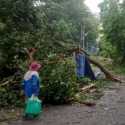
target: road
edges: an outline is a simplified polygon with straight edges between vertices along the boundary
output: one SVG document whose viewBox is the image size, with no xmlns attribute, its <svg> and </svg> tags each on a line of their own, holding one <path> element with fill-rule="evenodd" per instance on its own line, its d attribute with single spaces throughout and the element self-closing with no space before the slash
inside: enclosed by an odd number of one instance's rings
<svg viewBox="0 0 125 125">
<path fill-rule="evenodd" d="M 104 91 L 104 96 L 98 101 L 96 106 L 92 107 L 87 107 L 81 104 L 64 105 L 60 106 L 51 106 L 45 107 L 42 115 L 38 120 L 26 121 L 25 121 L 21 119 L 17 121 L 12 121 L 5 124 L 5 123 L 2 125 L 125 125 L 125 85 L 123 84 L 114 84 L 114 85 Z"/>
</svg>

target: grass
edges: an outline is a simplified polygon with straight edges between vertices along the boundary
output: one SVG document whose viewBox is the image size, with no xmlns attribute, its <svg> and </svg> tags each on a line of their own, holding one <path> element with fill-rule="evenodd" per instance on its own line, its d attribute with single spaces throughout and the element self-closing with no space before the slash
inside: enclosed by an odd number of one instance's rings
<svg viewBox="0 0 125 125">
<path fill-rule="evenodd" d="M 110 69 L 112 72 L 113 70 L 113 73 L 120 75 L 125 75 L 125 64 L 123 65 L 118 64 L 120 65 L 116 64 L 113 64 L 115 65 L 109 65 L 107 66 L 109 70 Z"/>
<path fill-rule="evenodd" d="M 111 59 L 109 59 L 101 57 L 94 57 L 94 59 L 99 60 L 97 61 L 101 62 L 102 65 L 104 65 L 104 67 L 108 69 L 110 71 L 111 71 L 116 74 L 121 75 L 125 75 L 125 64 L 119 64 L 115 61 L 114 61 Z"/>
<path fill-rule="evenodd" d="M 112 85 L 114 83 L 112 81 L 106 80 L 98 80 L 93 83 L 96 85 L 97 89 L 100 89 L 107 88 L 107 87 Z"/>
</svg>

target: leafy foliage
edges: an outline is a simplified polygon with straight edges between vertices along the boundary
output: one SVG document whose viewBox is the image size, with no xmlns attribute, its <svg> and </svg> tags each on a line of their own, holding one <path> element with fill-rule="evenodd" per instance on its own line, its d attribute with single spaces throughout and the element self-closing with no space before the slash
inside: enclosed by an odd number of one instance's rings
<svg viewBox="0 0 125 125">
<path fill-rule="evenodd" d="M 44 96 L 45 100 L 45 102 L 48 102 L 54 104 L 59 104 L 68 102 L 71 98 L 73 98 L 75 94 L 78 90 L 78 86 L 76 82 L 75 69 L 74 65 L 71 59 L 66 59 L 65 61 L 61 61 L 57 63 L 52 63 L 54 64 L 44 66 L 43 70 L 42 71 L 42 88 L 41 95 Z M 49 60 L 54 60 L 55 62 L 55 57 L 50 57 Z"/>
<path fill-rule="evenodd" d="M 124 7 L 125 1 L 123 0 L 122 2 L 118 0 L 104 0 L 100 6 L 101 8 L 101 18 L 103 26 L 103 29 L 106 40 L 107 41 L 113 46 L 116 48 L 115 54 L 116 54 L 118 58 L 119 56 L 121 60 L 124 60 L 125 58 L 125 53 L 124 49 L 125 43 L 125 23 L 124 25 L 125 19 L 124 15 L 125 11 L 125 5 Z"/>
<path fill-rule="evenodd" d="M 67 59 L 65 60 L 60 60 L 60 61 L 56 63 L 57 62 L 48 65 L 48 64 L 44 66 L 41 72 L 41 77 L 42 75 L 41 82 L 41 91 L 40 98 L 44 96 L 44 100 L 43 100 L 45 103 L 58 104 L 66 103 L 70 101 L 75 95 L 77 91 L 78 93 L 78 85 L 76 82 L 75 67 L 72 59 Z M 11 105 L 16 106 L 22 106 L 24 103 L 24 95 L 22 91 L 21 83 L 20 83 L 22 75 L 19 79 L 19 77 L 16 78 L 8 84 L 6 86 L 0 87 L 0 107 L 6 107 Z M 55 61 L 56 59 L 55 55 L 50 57 L 48 57 L 48 61 Z M 15 81 L 17 82 L 14 82 Z"/>
<path fill-rule="evenodd" d="M 22 88 L 20 81 L 21 81 L 21 77 L 15 77 L 14 80 L 9 82 L 10 83 L 4 86 L 1 86 L 0 89 L 0 107 L 6 107 L 6 108 L 10 106 L 17 106 L 19 107 L 23 105 L 24 100 L 25 100 L 23 95 Z M 9 78 L 10 80 L 10 77 Z"/>
<path fill-rule="evenodd" d="M 96 18 L 92 14 L 83 2 L 83 0 L 40 0 L 0 0 L 0 35 L 1 33 L 0 40 L 0 68 L 2 76 L 1 79 L 10 75 L 14 75 L 15 72 L 12 73 L 12 70 L 16 68 L 18 69 L 25 70 L 24 66 L 26 57 L 26 54 L 24 48 L 28 48 L 35 47 L 39 49 L 39 53 L 35 55 L 39 60 L 46 58 L 50 60 L 52 59 L 48 57 L 48 55 L 55 53 L 65 52 L 72 47 L 72 45 L 78 46 L 80 41 L 81 24 L 85 25 L 85 32 L 88 34 L 85 41 L 93 43 L 96 41 L 97 33 L 97 22 Z M 74 66 L 70 60 L 66 59 L 65 61 L 58 62 L 57 64 L 45 65 L 43 70 L 41 74 L 42 78 L 42 94 L 44 92 L 45 100 L 49 102 L 55 102 L 62 103 L 66 101 L 70 98 L 74 96 L 75 91 L 77 91 L 76 79 L 74 72 Z M 8 86 L 4 88 L 0 88 L 0 102 L 1 102 L 0 106 L 11 104 L 15 104 L 15 100 L 17 100 L 21 98 L 20 94 L 21 88 L 19 83 L 16 87 L 20 89 L 17 92 L 13 87 L 15 86 Z M 55 60 L 54 56 L 51 61 Z"/>
<path fill-rule="evenodd" d="M 48 0 L 44 1 L 44 0 L 39 1 L 37 0 L 10 0 L 6 1 L 2 0 L 0 2 L 0 31 L 1 35 L 0 40 L 0 65 L 15 65 L 19 59 L 24 60 L 24 56 L 20 56 L 20 52 L 21 54 L 23 50 L 23 48 L 30 47 L 37 47 L 40 51 L 38 55 L 41 58 L 46 57 L 47 53 L 47 52 L 52 53 L 65 52 L 64 48 L 66 47 L 69 42 L 71 46 L 73 44 L 74 44 L 78 45 L 80 40 L 81 24 L 84 24 L 86 27 L 85 31 L 89 33 L 88 34 L 86 40 L 89 42 L 95 42 L 95 41 L 97 34 L 97 27 L 96 19 L 85 5 L 82 0 L 68 0 L 70 1 L 63 0 L 59 2 L 60 1 L 54 0 L 55 1 Z"/>
<path fill-rule="evenodd" d="M 116 55 L 116 47 L 115 47 L 109 42 L 105 40 L 104 35 L 101 39 L 100 50 L 100 54 L 102 57 L 111 58 L 117 58 L 118 55 Z"/>
</svg>

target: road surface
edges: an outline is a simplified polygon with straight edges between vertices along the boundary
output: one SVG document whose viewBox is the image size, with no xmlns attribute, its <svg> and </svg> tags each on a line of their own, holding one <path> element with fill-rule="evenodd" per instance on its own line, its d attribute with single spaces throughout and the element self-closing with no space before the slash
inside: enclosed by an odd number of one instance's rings
<svg viewBox="0 0 125 125">
<path fill-rule="evenodd" d="M 96 106 L 92 107 L 87 107 L 81 104 L 64 105 L 60 106 L 51 106 L 45 107 L 42 115 L 38 120 L 26 121 L 25 121 L 21 119 L 17 121 L 13 121 L 6 123 L 0 123 L 0 125 L 125 125 L 125 85 L 123 84 L 115 84 L 115 85 L 109 88 L 104 91 L 104 96 L 99 100 L 98 101 Z"/>
</svg>

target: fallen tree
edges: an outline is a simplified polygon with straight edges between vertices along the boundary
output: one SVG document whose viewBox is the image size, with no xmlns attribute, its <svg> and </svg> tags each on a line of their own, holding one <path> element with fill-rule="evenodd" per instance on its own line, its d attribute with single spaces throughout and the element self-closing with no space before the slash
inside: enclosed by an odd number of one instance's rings
<svg viewBox="0 0 125 125">
<path fill-rule="evenodd" d="M 117 82 L 121 82 L 119 83 L 124 82 L 116 76 L 114 75 L 103 66 L 103 65 L 91 58 L 90 57 L 90 56 L 84 49 L 80 48 L 76 48 L 71 50 L 73 52 L 81 52 L 85 54 L 90 63 L 91 63 L 96 66 L 105 74 L 106 78 L 106 79 L 111 80 Z"/>
<path fill-rule="evenodd" d="M 118 82 L 123 82 L 118 78 L 116 78 L 118 77 L 114 75 L 106 69 L 103 65 L 98 62 L 94 60 L 89 57 L 88 58 L 89 62 L 100 68 L 100 69 L 105 75 L 107 79 Z"/>
<path fill-rule="evenodd" d="M 109 71 L 101 64 L 95 60 L 91 58 L 90 57 L 90 56 L 84 49 L 80 48 L 75 48 L 67 51 L 71 52 L 69 53 L 77 52 L 81 52 L 85 54 L 90 63 L 96 66 L 105 74 L 106 78 L 106 79 L 111 80 L 117 82 L 121 82 L 119 83 L 123 82 L 125 81 L 123 81 L 116 76 L 114 75 Z M 57 54 L 57 59 L 53 61 L 43 60 L 42 60 L 44 64 L 51 64 L 56 63 L 61 60 L 64 60 L 65 58 L 64 54 L 59 54 L 58 56 Z M 29 58 L 28 60 L 28 64 L 29 64 L 34 61 L 34 57 L 33 56 L 36 51 L 36 49 L 28 50 L 28 48 L 26 52 Z M 8 81 L 7 81 L 0 86 L 4 86 L 10 82 Z"/>
<path fill-rule="evenodd" d="M 90 56 L 84 49 L 80 48 L 75 48 L 68 51 L 71 52 L 81 52 L 85 54 L 90 63 L 91 63 L 99 68 L 105 75 L 108 80 L 111 80 L 117 82 L 121 82 L 119 83 L 124 82 L 116 76 L 114 75 L 103 66 L 103 65 L 91 58 L 90 57 Z M 60 59 L 65 59 L 65 58 L 64 54 L 60 54 L 57 56 L 57 60 L 55 61 L 47 62 L 47 64 L 50 64 L 58 62 Z M 37 51 L 33 50 L 28 52 L 29 59 L 30 61 L 28 62 L 32 62 L 34 58 L 33 59 L 33 54 Z"/>
</svg>

